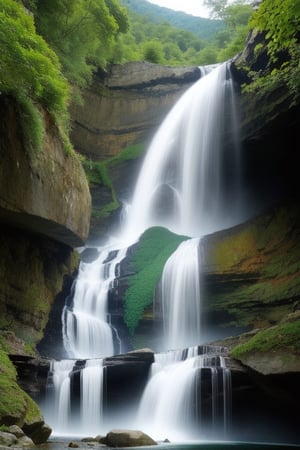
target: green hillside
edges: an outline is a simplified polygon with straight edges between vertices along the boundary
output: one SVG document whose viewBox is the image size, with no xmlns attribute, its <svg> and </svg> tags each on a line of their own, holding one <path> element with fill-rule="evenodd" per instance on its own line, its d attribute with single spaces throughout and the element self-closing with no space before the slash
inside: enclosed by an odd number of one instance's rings
<svg viewBox="0 0 300 450">
<path fill-rule="evenodd" d="M 167 22 L 176 28 L 192 32 L 198 37 L 205 40 L 211 40 L 216 34 L 216 33 L 224 28 L 224 23 L 220 20 L 213 20 L 205 18 L 197 17 L 191 15 L 155 5 L 145 0 L 120 0 L 120 4 L 139 14 L 147 16 L 152 22 L 156 23 Z"/>
</svg>

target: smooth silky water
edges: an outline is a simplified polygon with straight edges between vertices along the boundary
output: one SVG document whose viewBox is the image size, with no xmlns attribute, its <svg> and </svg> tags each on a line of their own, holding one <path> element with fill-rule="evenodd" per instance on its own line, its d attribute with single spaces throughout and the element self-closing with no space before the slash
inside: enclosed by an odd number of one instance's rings
<svg viewBox="0 0 300 450">
<path fill-rule="evenodd" d="M 46 420 L 54 430 L 52 441 L 44 448 L 63 449 L 66 441 L 59 442 L 59 436 L 93 436 L 104 434 L 113 428 L 142 429 L 158 441 L 166 438 L 179 444 L 160 444 L 159 448 L 191 449 L 196 448 L 271 448 L 266 445 L 210 441 L 230 439 L 231 401 L 231 387 L 230 370 L 226 368 L 224 356 L 218 349 L 204 351 L 198 346 L 202 341 L 200 287 L 199 274 L 200 270 L 199 245 L 202 236 L 238 223 L 245 219 L 243 190 L 241 180 L 237 114 L 235 106 L 233 86 L 226 63 L 215 68 L 186 91 L 169 113 L 154 137 L 145 157 L 125 220 L 118 235 L 110 238 L 105 245 L 98 247 L 99 257 L 92 263 L 81 262 L 72 300 L 67 299 L 62 318 L 64 346 L 71 360 L 53 361 L 49 377 L 49 385 L 44 413 Z M 177 234 L 188 236 L 188 240 L 182 243 L 165 264 L 156 303 L 163 320 L 163 336 L 149 374 L 149 379 L 137 409 L 129 405 L 126 417 L 116 415 L 116 420 L 108 423 L 103 415 L 102 401 L 103 393 L 103 358 L 122 352 L 122 343 L 118 336 L 118 331 L 111 326 L 108 310 L 108 294 L 112 285 L 117 283 L 119 264 L 126 255 L 127 248 L 138 240 L 141 234 L 151 226 L 162 226 Z M 200 386 L 203 376 L 208 380 L 212 396 L 209 424 L 210 433 L 207 434 L 202 402 L 203 391 Z M 75 384 L 81 392 L 75 403 L 71 392 Z M 230 136 L 230 145 L 224 147 L 221 137 Z M 87 444 L 80 443 L 80 447 L 88 448 Z"/>
</svg>

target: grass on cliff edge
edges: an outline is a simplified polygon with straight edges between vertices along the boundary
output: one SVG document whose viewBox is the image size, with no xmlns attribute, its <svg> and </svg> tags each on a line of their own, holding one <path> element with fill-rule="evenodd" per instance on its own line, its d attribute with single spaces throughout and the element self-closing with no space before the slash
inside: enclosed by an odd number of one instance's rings
<svg viewBox="0 0 300 450">
<path fill-rule="evenodd" d="M 260 331 L 253 337 L 246 342 L 237 346 L 232 349 L 231 354 L 233 357 L 238 359 L 252 352 L 267 352 L 281 350 L 289 350 L 293 352 L 299 352 L 300 348 L 300 320 L 292 322 L 283 323 L 273 327 Z"/>
<path fill-rule="evenodd" d="M 35 402 L 18 386 L 16 379 L 16 370 L 9 358 L 7 352 L 6 344 L 4 338 L 0 337 L 0 425 L 7 425 L 16 424 L 21 427 L 26 423 L 30 424 L 34 421 L 41 420 L 41 413 L 39 408 Z"/>
<path fill-rule="evenodd" d="M 159 280 L 165 263 L 169 257 L 183 241 L 189 237 L 177 235 L 162 227 L 153 227 L 144 232 L 140 239 L 136 250 L 132 256 L 130 262 L 135 275 L 128 277 L 128 288 L 125 294 L 125 321 L 132 336 L 147 306 L 152 304 L 155 288 Z"/>
</svg>

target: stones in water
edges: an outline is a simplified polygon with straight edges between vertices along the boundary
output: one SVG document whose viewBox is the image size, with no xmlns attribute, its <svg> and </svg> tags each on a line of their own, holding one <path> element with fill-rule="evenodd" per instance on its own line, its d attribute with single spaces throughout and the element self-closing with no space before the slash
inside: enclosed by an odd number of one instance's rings
<svg viewBox="0 0 300 450">
<path fill-rule="evenodd" d="M 115 429 L 107 433 L 106 437 L 102 438 L 100 443 L 103 443 L 110 447 L 131 447 L 148 446 L 157 445 L 157 442 L 152 439 L 149 435 L 139 430 L 122 430 Z"/>
</svg>

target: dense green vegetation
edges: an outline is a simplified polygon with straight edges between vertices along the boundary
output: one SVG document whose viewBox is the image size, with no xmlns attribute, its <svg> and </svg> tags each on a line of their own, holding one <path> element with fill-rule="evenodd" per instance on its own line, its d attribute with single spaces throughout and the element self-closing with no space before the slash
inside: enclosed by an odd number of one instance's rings
<svg viewBox="0 0 300 450">
<path fill-rule="evenodd" d="M 67 110 L 69 95 L 69 86 L 61 73 L 59 60 L 56 54 L 47 44 L 43 38 L 36 33 L 33 17 L 25 11 L 22 5 L 13 0 L 0 0 L 0 35 L 1 57 L 0 86 L 0 93 L 14 96 L 21 108 L 21 116 L 24 134 L 27 146 L 32 149 L 41 149 L 43 140 L 43 122 L 39 106 L 40 105 L 54 118 L 60 129 L 63 138 L 68 145 L 68 139 L 65 133 L 68 115 Z"/>
<path fill-rule="evenodd" d="M 222 19 L 214 20 L 199 18 L 162 8 L 142 0 L 122 0 L 122 4 L 126 5 L 128 9 L 129 25 L 129 33 L 119 36 L 115 59 L 118 63 L 130 60 L 146 60 L 156 63 L 172 65 L 200 65 L 211 64 L 229 59 L 236 54 L 243 48 L 248 30 L 247 24 L 252 12 L 251 6 L 238 3 L 227 7 Z"/>
<path fill-rule="evenodd" d="M 281 324 L 261 331 L 246 342 L 235 347 L 231 352 L 232 356 L 236 358 L 239 358 L 253 352 L 267 352 L 279 350 L 288 350 L 292 352 L 299 352 L 300 348 L 300 320 L 298 320 L 293 322 Z"/>
<path fill-rule="evenodd" d="M 147 306 L 152 304 L 155 288 L 160 278 L 164 264 L 172 253 L 174 252 L 180 243 L 188 238 L 184 236 L 175 235 L 168 230 L 160 227 L 154 227 L 144 232 L 140 239 L 136 249 L 130 261 L 133 270 L 135 274 L 128 278 L 128 288 L 125 294 L 125 321 L 131 334 L 133 334 Z"/>
<path fill-rule="evenodd" d="M 120 3 L 137 14 L 148 18 L 152 24 L 160 24 L 162 23 L 170 25 L 178 30 L 184 30 L 190 32 L 196 37 L 207 41 L 213 38 L 218 31 L 224 28 L 224 24 L 222 20 L 213 20 L 189 15 L 181 12 L 158 6 L 145 0 L 120 0 Z"/>
<path fill-rule="evenodd" d="M 295 102 L 299 99 L 300 93 L 300 55 L 299 40 L 300 18 L 300 3 L 293 0 L 264 0 L 257 11 L 253 15 L 250 22 L 250 27 L 256 29 L 265 34 L 266 38 L 266 48 L 261 44 L 256 47 L 256 54 L 258 55 L 266 50 L 268 57 L 268 64 L 266 68 L 262 70 L 248 73 L 252 83 L 245 89 L 259 95 L 263 95 L 270 90 L 285 85 L 288 89 Z"/>
<path fill-rule="evenodd" d="M 93 72 L 99 67 L 104 67 L 111 59 L 115 41 L 118 34 L 126 32 L 128 27 L 127 16 L 124 9 L 120 7 L 117 0 L 43 0 L 23 0 L 34 14 L 37 31 L 43 36 L 58 56 L 61 62 L 64 74 L 72 85 L 82 87 L 89 83 Z"/>
</svg>

